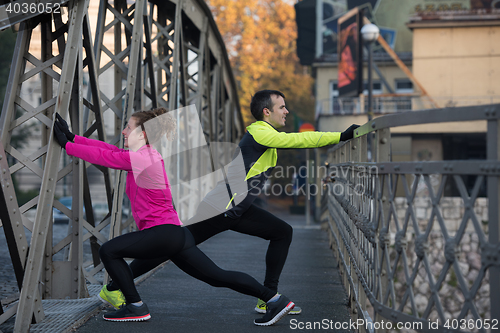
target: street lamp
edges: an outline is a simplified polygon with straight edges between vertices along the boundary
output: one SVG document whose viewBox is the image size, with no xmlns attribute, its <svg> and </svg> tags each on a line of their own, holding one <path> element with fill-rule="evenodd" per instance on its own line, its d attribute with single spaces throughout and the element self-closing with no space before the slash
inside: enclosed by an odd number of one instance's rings
<svg viewBox="0 0 500 333">
<path fill-rule="evenodd" d="M 373 85 L 372 76 L 373 54 L 372 45 L 377 39 L 379 35 L 379 28 L 375 24 L 369 23 L 371 24 L 366 24 L 361 28 L 361 32 L 364 43 L 365 42 L 368 49 L 368 113 L 368 121 L 372 121 L 373 109 Z M 371 135 L 369 134 L 367 138 L 368 152 L 368 160 L 371 161 L 372 157 L 372 152 Z"/>
<path fill-rule="evenodd" d="M 379 35 L 379 28 L 375 24 L 369 23 L 371 24 L 366 24 L 362 27 L 361 32 L 364 43 L 365 42 L 368 49 L 368 120 L 370 121 L 372 117 L 373 113 L 373 98 L 372 94 L 373 92 L 372 71 L 373 53 L 372 48 L 373 42 L 375 42 Z"/>
</svg>

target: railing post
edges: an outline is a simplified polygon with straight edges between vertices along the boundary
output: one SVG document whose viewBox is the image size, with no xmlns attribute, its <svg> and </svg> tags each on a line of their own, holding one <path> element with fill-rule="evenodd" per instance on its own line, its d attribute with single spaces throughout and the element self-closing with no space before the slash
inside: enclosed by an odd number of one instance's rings
<svg viewBox="0 0 500 333">
<path fill-rule="evenodd" d="M 349 192 L 344 194 L 352 205 L 359 207 L 359 198 L 353 189 L 357 186 L 357 171 L 355 166 L 361 159 L 360 153 L 361 149 L 361 138 L 358 137 L 351 140 L 350 142 L 350 158 L 348 161 L 354 164 L 350 167 L 348 179 L 349 183 L 345 185 L 345 189 Z M 350 296 L 350 302 L 353 319 L 355 322 L 359 317 L 357 305 L 359 301 L 360 293 L 360 283 L 354 265 L 350 265 L 350 273 L 353 283 L 352 289 Z M 358 247 L 352 246 L 351 249 L 352 255 L 356 257 L 355 261 L 359 261 L 359 256 L 360 252 Z M 345 217 L 352 223 L 349 224 L 354 225 L 348 216 Z M 354 232 L 359 232 L 356 230 L 351 230 Z M 352 187 L 349 185 L 352 184 Z"/>
<path fill-rule="evenodd" d="M 376 183 L 383 188 L 376 189 L 376 196 L 381 195 L 381 198 L 375 198 L 376 204 L 376 209 L 381 215 L 377 221 L 375 239 L 377 258 L 374 269 L 377 276 L 378 282 L 380 289 L 377 296 L 380 303 L 383 303 L 383 296 L 387 289 L 388 285 L 388 275 L 385 269 L 379 266 L 384 252 L 383 246 L 380 242 L 379 234 L 385 220 L 389 218 L 389 212 L 390 208 L 389 203 L 389 186 L 388 188 L 389 175 L 380 175 L 380 170 L 376 170 Z M 377 153 L 373 157 L 377 163 L 386 162 L 391 162 L 391 146 L 390 142 L 391 136 L 389 128 L 384 128 L 376 131 L 374 143 L 372 143 L 375 148 L 374 151 Z M 385 319 L 383 318 L 375 307 L 375 313 L 374 318 L 375 322 L 380 322 Z M 376 333 L 382 333 L 387 330 L 382 329 L 378 329 Z"/>
<path fill-rule="evenodd" d="M 487 176 L 487 183 L 488 208 L 489 232 L 489 248 L 496 252 L 496 256 L 498 256 L 500 237 L 500 233 L 499 220 L 500 216 L 499 212 L 500 198 L 500 178 L 497 176 Z M 489 270 L 490 298 L 491 319 L 500 319 L 500 286 L 498 282 L 500 279 L 500 267 L 498 263 L 500 259 L 497 258 L 497 265 L 490 265 Z M 490 161 L 498 161 L 500 157 L 500 122 L 496 119 L 488 120 L 487 131 L 487 159 Z"/>
</svg>

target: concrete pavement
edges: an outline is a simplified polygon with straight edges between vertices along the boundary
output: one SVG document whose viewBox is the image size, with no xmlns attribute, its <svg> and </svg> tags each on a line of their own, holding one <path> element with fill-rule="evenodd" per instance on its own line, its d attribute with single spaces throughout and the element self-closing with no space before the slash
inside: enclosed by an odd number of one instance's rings
<svg viewBox="0 0 500 333">
<path fill-rule="evenodd" d="M 228 289 L 212 287 L 187 275 L 171 263 L 167 263 L 137 285 L 139 292 L 150 309 L 152 318 L 146 322 L 132 322 L 122 323 L 108 322 L 101 318 L 104 313 L 112 309 L 108 307 L 102 306 L 96 295 L 100 286 L 89 286 L 89 292 L 95 296 L 80 300 L 42 300 L 46 317 L 43 322 L 32 325 L 31 332 L 93 332 L 141 332 L 235 333 L 258 332 L 262 331 L 283 332 L 303 331 L 312 332 L 348 332 L 331 329 L 336 322 L 349 322 L 350 317 L 347 305 L 347 296 L 341 284 L 336 262 L 329 247 L 327 235 L 316 223 L 306 227 L 304 216 L 290 215 L 280 210 L 275 213 L 294 227 L 294 237 L 280 283 L 280 292 L 286 295 L 304 310 L 300 315 L 289 315 L 272 327 L 258 327 L 253 324 L 253 320 L 261 315 L 253 311 L 257 300 Z M 261 282 L 264 280 L 265 258 L 268 242 L 261 239 L 230 231 L 217 235 L 199 246 L 216 264 L 224 269 L 244 271 Z M 15 317 L 0 326 L 0 332 L 7 333 L 12 332 Z"/>
<path fill-rule="evenodd" d="M 253 320 L 261 316 L 253 311 L 256 299 L 227 289 L 212 287 L 187 275 L 170 262 L 138 286 L 139 293 L 150 309 L 152 318 L 146 322 L 121 323 L 109 322 L 102 319 L 102 314 L 112 309 L 107 308 L 90 319 L 75 331 L 80 333 L 107 332 L 149 332 L 230 333 L 240 333 L 265 331 L 274 332 L 306 331 L 310 332 L 335 331 L 330 329 L 323 329 L 336 322 L 348 322 L 350 317 L 347 306 L 347 296 L 340 282 L 337 265 L 329 248 L 327 234 L 316 225 L 306 227 L 303 217 L 291 216 L 286 219 L 294 227 L 294 237 L 280 283 L 280 290 L 304 310 L 300 315 L 289 315 L 272 327 L 258 327 L 253 324 Z M 200 248 L 216 263 L 224 269 L 243 271 L 253 276 L 259 281 L 263 281 L 265 268 L 264 260 L 268 242 L 257 238 L 230 231 L 218 235 L 201 244 Z M 308 324 L 313 326 L 315 322 L 322 325 L 316 324 L 316 329 L 306 329 Z"/>
</svg>

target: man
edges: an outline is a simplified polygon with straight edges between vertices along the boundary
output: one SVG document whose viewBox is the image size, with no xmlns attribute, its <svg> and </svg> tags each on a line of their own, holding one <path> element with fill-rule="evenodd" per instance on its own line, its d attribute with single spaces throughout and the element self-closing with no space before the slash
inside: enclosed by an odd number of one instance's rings
<svg viewBox="0 0 500 333">
<path fill-rule="evenodd" d="M 232 208 L 224 211 L 215 206 L 218 199 L 214 200 L 215 195 L 227 191 L 231 194 L 230 184 L 222 182 L 222 190 L 216 188 L 208 194 L 198 208 L 196 215 L 187 222 L 189 228 L 197 245 L 223 231 L 231 230 L 245 234 L 262 238 L 270 241 L 266 256 L 266 272 L 264 285 L 277 293 L 279 278 L 285 263 L 292 238 L 293 230 L 291 226 L 277 217 L 253 204 L 276 165 L 277 159 L 276 148 L 313 148 L 325 146 L 352 139 L 354 131 L 359 125 L 351 125 L 345 132 L 315 132 L 293 133 L 278 132 L 277 130 L 285 125 L 286 117 L 289 112 L 286 108 L 284 94 L 275 90 L 263 90 L 256 93 L 252 98 L 250 107 L 252 114 L 257 121 L 247 127 L 247 131 L 239 143 L 239 147 L 245 171 L 245 193 L 239 193 L 239 200 L 232 200 L 238 195 L 235 191 L 229 203 L 222 201 L 223 206 Z M 160 258 L 155 260 L 135 260 L 130 264 L 134 277 L 139 277 L 169 258 Z M 120 306 L 119 301 L 112 301 L 120 298 L 120 293 L 104 286 L 100 296 L 115 306 Z M 259 299 L 255 310 L 260 313 L 266 313 L 266 303 Z M 302 309 L 296 306 L 289 314 L 299 314 Z"/>
</svg>

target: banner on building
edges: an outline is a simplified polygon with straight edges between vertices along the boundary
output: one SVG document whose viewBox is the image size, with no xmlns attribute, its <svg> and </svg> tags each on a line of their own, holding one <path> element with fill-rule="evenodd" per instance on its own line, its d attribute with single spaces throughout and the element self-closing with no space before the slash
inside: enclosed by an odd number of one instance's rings
<svg viewBox="0 0 500 333">
<path fill-rule="evenodd" d="M 360 35 L 360 29 L 362 26 L 362 12 L 358 8 L 354 8 L 338 19 L 338 85 L 339 97 L 343 97 L 358 96 L 362 91 L 362 39 Z"/>
</svg>

